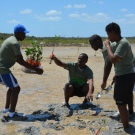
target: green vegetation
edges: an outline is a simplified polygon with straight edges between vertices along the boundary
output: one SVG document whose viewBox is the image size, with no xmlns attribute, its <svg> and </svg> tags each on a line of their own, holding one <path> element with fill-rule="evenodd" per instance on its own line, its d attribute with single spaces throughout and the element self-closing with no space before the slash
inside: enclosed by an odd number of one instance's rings
<svg viewBox="0 0 135 135">
<path fill-rule="evenodd" d="M 25 40 L 20 43 L 21 45 L 21 47 L 25 47 L 25 48 L 29 46 L 30 46 L 30 41 L 34 40 L 33 39 L 38 41 L 38 43 L 39 43 L 43 46 L 54 46 L 52 45 L 59 46 L 88 46 L 89 44 L 89 37 L 63 37 L 54 35 L 56 36 L 52 37 L 41 37 L 27 36 Z M 1 45 L 3 41 L 10 36 L 14 34 L 10 34 L 0 33 L 0 43 Z M 135 37 L 127 37 L 127 38 L 131 44 L 135 43 Z M 102 37 L 103 40 L 107 38 L 106 37 Z"/>
<path fill-rule="evenodd" d="M 27 47 L 25 51 L 27 58 L 27 60 L 26 61 L 30 64 L 34 66 L 40 66 L 41 65 L 40 60 L 42 59 L 42 55 L 43 51 L 41 44 L 40 46 L 37 41 L 33 39 L 31 42 L 32 47 L 31 45 L 31 47 Z"/>
</svg>

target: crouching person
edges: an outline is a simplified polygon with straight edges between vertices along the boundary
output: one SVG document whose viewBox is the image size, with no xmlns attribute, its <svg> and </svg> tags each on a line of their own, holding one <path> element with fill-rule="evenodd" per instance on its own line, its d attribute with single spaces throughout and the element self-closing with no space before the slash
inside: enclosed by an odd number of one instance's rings
<svg viewBox="0 0 135 135">
<path fill-rule="evenodd" d="M 49 57 L 54 60 L 55 64 L 59 66 L 64 68 L 64 69 L 68 70 L 69 74 L 69 80 L 67 84 L 65 85 L 64 90 L 65 103 L 63 104 L 69 108 L 70 107 L 69 102 L 69 98 L 75 96 L 81 97 L 85 97 L 83 103 L 87 103 L 87 101 L 93 101 L 93 95 L 92 95 L 94 91 L 93 80 L 93 73 L 92 71 L 86 64 L 88 60 L 88 58 L 87 54 L 84 53 L 80 54 L 78 58 L 78 62 L 74 63 L 66 63 L 61 61 L 53 54 Z"/>
</svg>

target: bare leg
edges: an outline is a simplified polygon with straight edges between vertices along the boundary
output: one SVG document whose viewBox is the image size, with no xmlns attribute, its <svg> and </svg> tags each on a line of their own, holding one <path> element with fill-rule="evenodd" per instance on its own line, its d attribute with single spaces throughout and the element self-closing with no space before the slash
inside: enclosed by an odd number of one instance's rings
<svg viewBox="0 0 135 135">
<path fill-rule="evenodd" d="M 130 104 L 128 104 L 128 109 L 130 114 L 132 114 L 134 111 L 133 106 L 134 94 L 132 98 L 132 103 Z"/>
<path fill-rule="evenodd" d="M 8 92 L 11 94 L 9 94 L 6 101 L 6 105 L 9 106 L 10 104 L 10 112 L 15 112 L 16 104 L 17 106 L 18 96 L 20 91 L 20 87 L 19 86 L 17 87 L 12 89 L 11 92 L 12 93 Z M 10 103 L 9 100 L 9 96 L 10 95 Z"/>
<path fill-rule="evenodd" d="M 127 105 L 118 105 L 118 110 L 119 108 L 120 115 L 123 125 L 124 128 L 128 128 L 129 126 L 128 116 L 128 112 L 126 106 Z"/>
<path fill-rule="evenodd" d="M 69 98 L 71 97 L 74 90 L 73 86 L 71 85 L 66 85 L 64 91 L 65 101 L 68 106 L 69 104 Z"/>
<path fill-rule="evenodd" d="M 12 91 L 13 90 L 9 88 L 6 95 L 6 100 L 5 109 L 8 109 L 10 106 L 10 99 Z"/>
</svg>

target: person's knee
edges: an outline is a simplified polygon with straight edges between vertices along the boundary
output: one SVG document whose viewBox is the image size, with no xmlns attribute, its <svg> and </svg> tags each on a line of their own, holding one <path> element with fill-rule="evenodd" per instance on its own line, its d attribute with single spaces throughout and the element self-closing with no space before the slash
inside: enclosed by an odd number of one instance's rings
<svg viewBox="0 0 135 135">
<path fill-rule="evenodd" d="M 7 94 L 11 94 L 12 93 L 12 89 L 10 87 L 7 92 Z"/>
<path fill-rule="evenodd" d="M 120 111 L 121 110 L 125 110 L 126 108 L 126 104 L 122 104 L 124 105 L 117 105 Z"/>
<path fill-rule="evenodd" d="M 11 90 L 15 93 L 19 94 L 20 90 L 20 86 L 14 88 Z"/>
<path fill-rule="evenodd" d="M 64 88 L 64 92 L 65 91 L 73 90 L 73 86 L 70 84 L 66 84 Z"/>
<path fill-rule="evenodd" d="M 72 94 L 74 90 L 73 86 L 70 84 L 66 84 L 64 90 L 65 93 L 68 94 Z"/>
</svg>

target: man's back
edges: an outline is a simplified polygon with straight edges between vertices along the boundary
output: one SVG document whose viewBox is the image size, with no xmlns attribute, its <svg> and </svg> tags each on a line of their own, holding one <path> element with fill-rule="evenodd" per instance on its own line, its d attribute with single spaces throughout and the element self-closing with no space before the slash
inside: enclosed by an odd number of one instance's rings
<svg viewBox="0 0 135 135">
<path fill-rule="evenodd" d="M 0 74 L 3 74 L 10 73 L 9 67 L 10 68 L 14 65 L 16 61 L 16 57 L 14 56 L 19 55 L 21 55 L 20 48 L 20 46 L 16 38 L 14 37 L 16 36 L 12 36 L 8 38 L 2 43 L 2 44 L 0 48 Z"/>
</svg>

